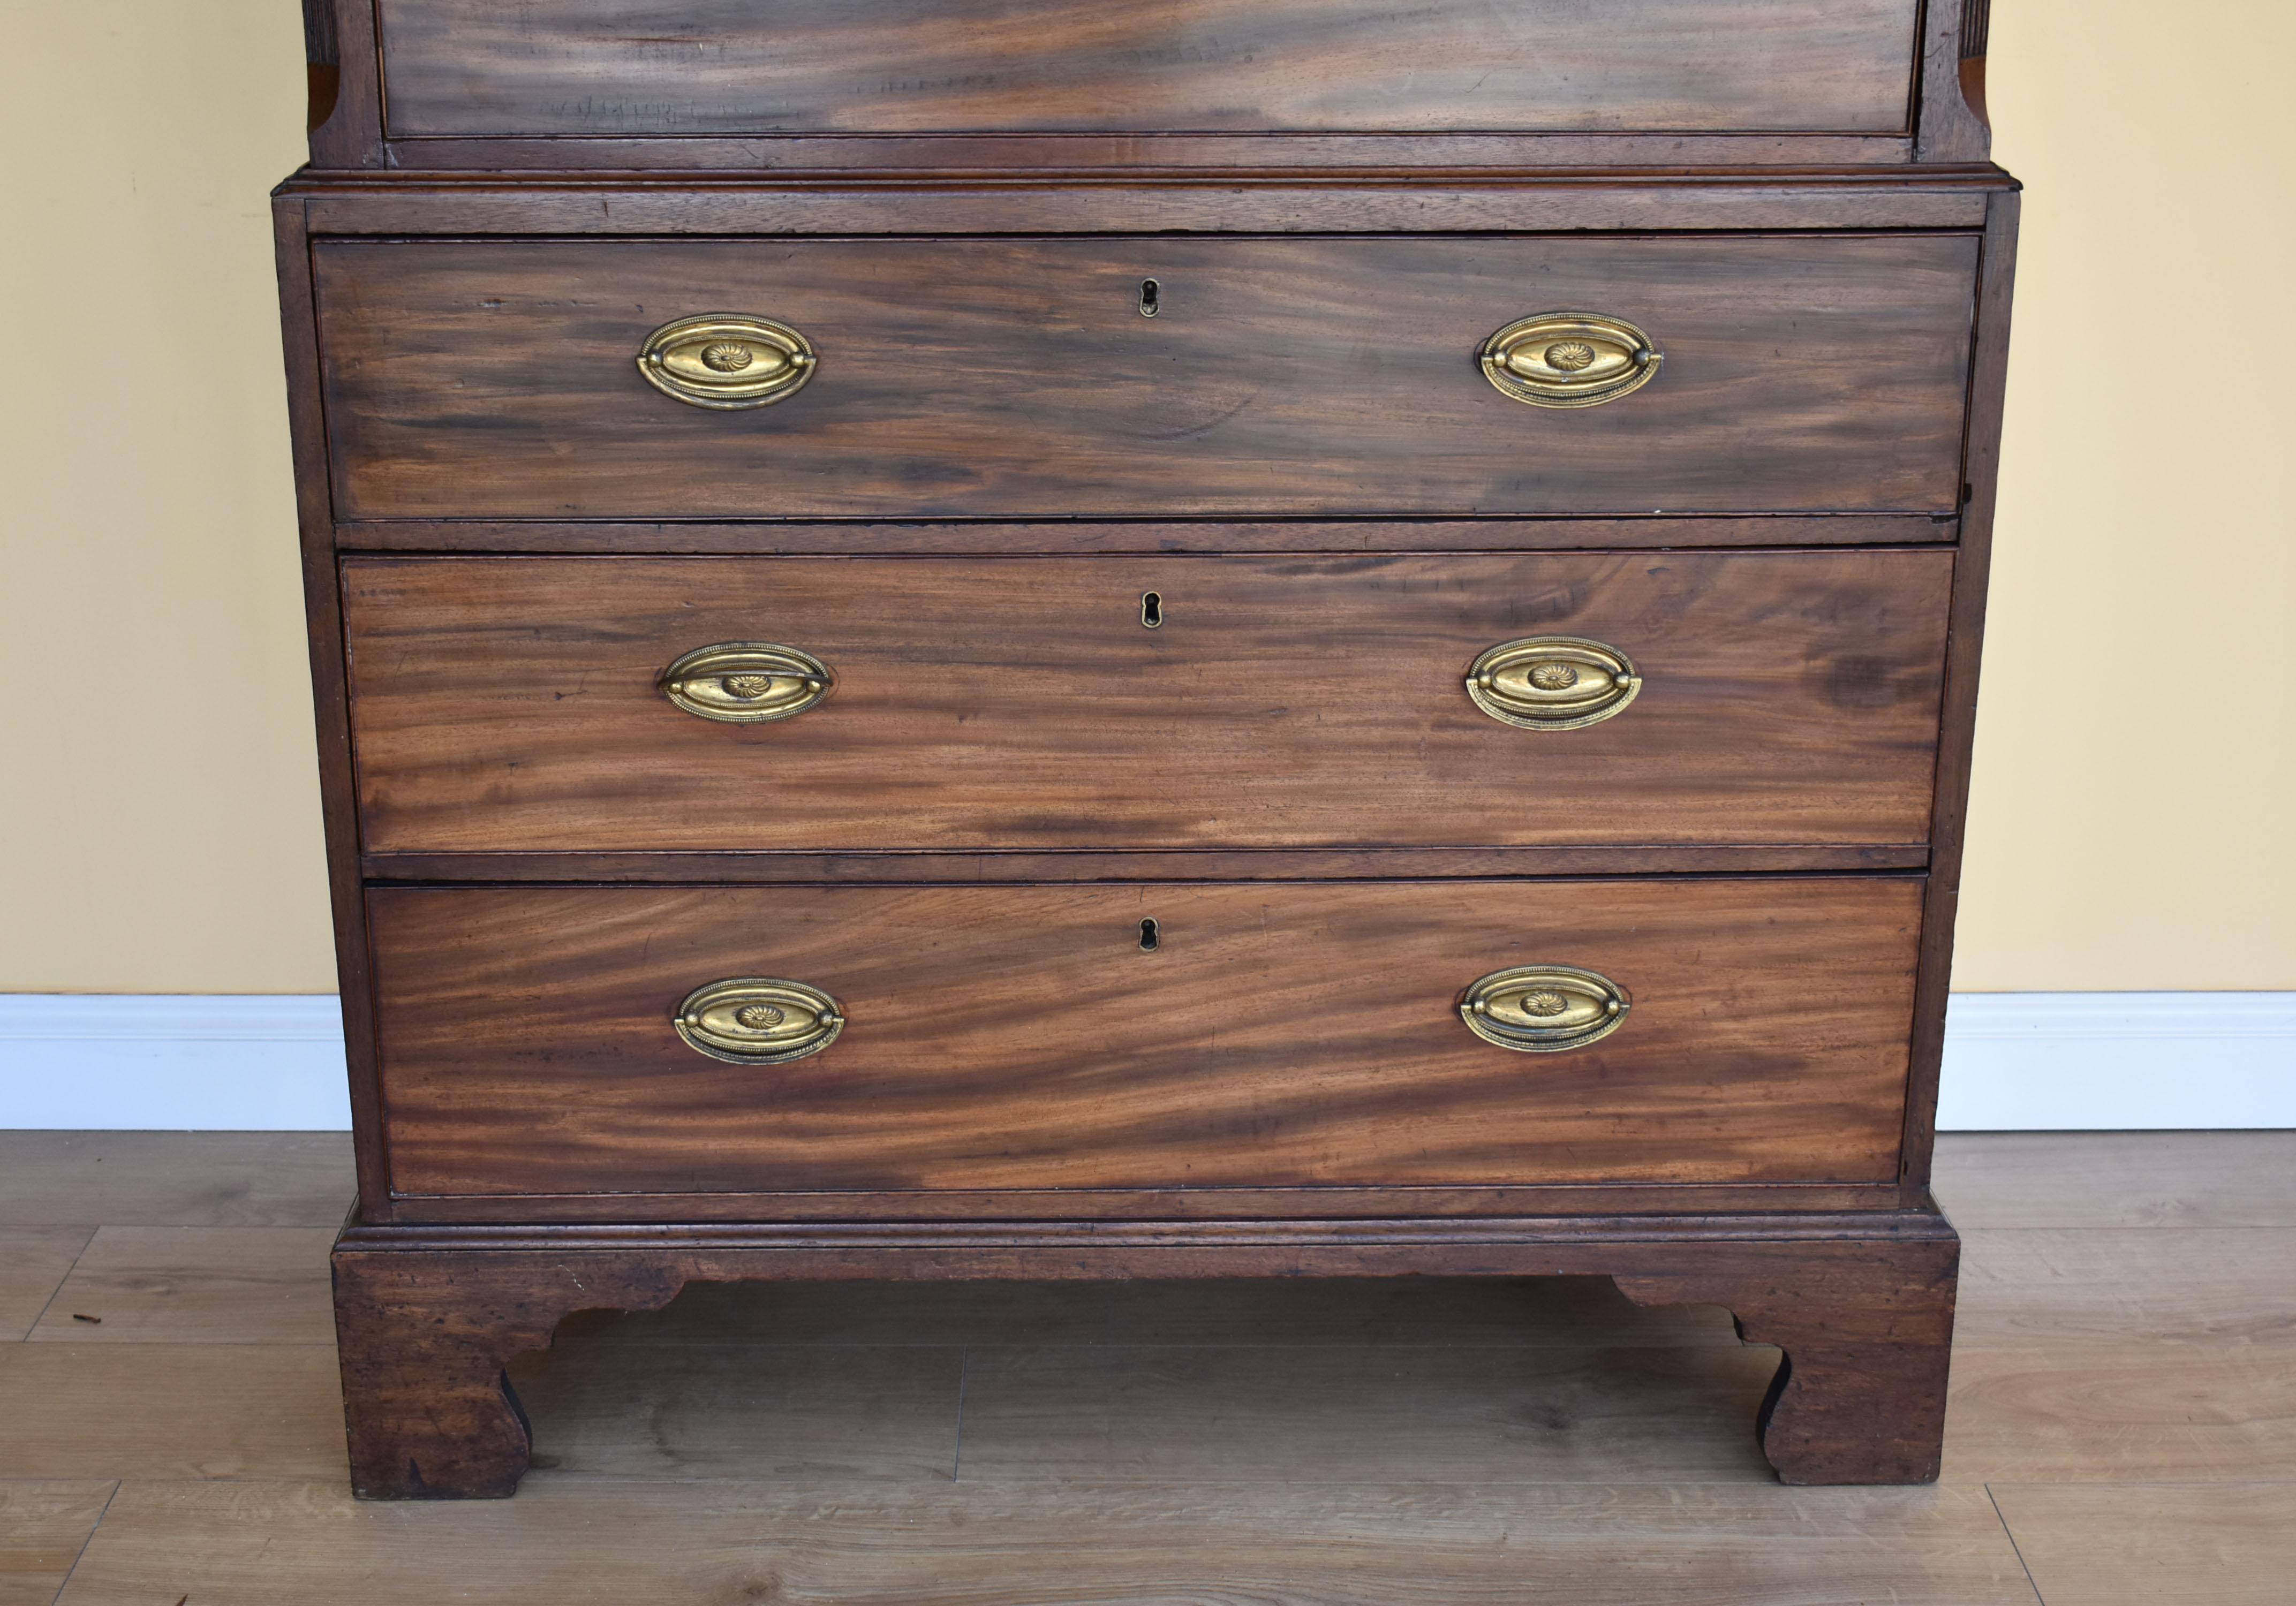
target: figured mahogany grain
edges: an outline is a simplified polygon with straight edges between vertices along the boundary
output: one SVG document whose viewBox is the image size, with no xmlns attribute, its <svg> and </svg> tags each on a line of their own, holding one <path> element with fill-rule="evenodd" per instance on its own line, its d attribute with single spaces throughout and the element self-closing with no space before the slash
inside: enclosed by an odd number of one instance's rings
<svg viewBox="0 0 2296 1606">
<path fill-rule="evenodd" d="M 928 7 L 896 0 L 385 0 L 378 7 L 390 131 L 394 136 L 1044 131 L 1621 130 L 1886 133 L 1907 131 L 1918 0 L 1611 0 L 1599 7 L 1532 0 L 1437 0 L 1402 9 L 1365 0 L 940 0 Z"/>
<path fill-rule="evenodd" d="M 1317 558 L 935 560 L 538 558 L 354 559 L 342 566 L 363 828 L 369 852 L 643 851 L 1918 843 L 1927 834 L 1952 553 L 1931 551 Z M 1571 732 L 1520 730 L 1480 711 L 1462 684 L 1478 652 L 1510 639 L 1546 633 L 1593 637 L 1628 652 L 1645 680 L 1639 698 L 1611 720 Z M 729 640 L 777 642 L 813 652 L 837 677 L 828 700 L 793 718 L 761 725 L 718 724 L 677 709 L 655 687 L 660 670 L 691 649 Z M 1143 627 L 1142 597 L 1159 595 L 1160 627 Z"/>
<path fill-rule="evenodd" d="M 314 250 L 337 518 L 698 518 L 1809 512 L 1949 513 L 1956 509 L 1977 242 L 1964 234 L 1887 236 L 819 241 L 319 241 Z M 1525 406 L 1485 381 L 1474 356 L 1491 332 L 1529 313 L 1583 307 L 1631 319 L 1666 353 L 1661 374 L 1627 398 L 1580 411 Z M 793 324 L 818 348 L 817 377 L 783 403 L 730 414 L 690 406 L 651 389 L 633 361 L 649 332 L 676 318 L 713 310 L 756 313 Z M 1160 283 L 1160 315 L 1140 315 L 1140 286 Z"/>
<path fill-rule="evenodd" d="M 1921 886 L 1917 877 L 1094 887 L 376 889 L 370 892 L 390 1177 L 398 1194 L 627 1193 L 626 1220 L 679 1219 L 677 1194 L 723 1191 L 1888 1181 L 1896 1176 Z M 1464 987 L 1492 970 L 1548 961 L 1589 966 L 1621 984 L 1633 1002 L 1625 1025 L 1596 1045 L 1550 1055 L 1513 1053 L 1474 1037 L 1456 1013 Z M 742 976 L 783 977 L 827 990 L 849 1022 L 825 1052 L 777 1067 L 728 1065 L 687 1048 L 669 1024 L 676 1004 L 702 982 Z M 1159 922 L 1157 950 L 1140 947 L 1141 920 Z"/>
</svg>

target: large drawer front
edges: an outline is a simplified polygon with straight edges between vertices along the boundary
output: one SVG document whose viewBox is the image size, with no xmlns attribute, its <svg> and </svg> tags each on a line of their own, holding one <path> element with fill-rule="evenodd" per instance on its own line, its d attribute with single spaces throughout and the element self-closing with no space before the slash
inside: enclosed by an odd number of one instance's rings
<svg viewBox="0 0 2296 1606">
<path fill-rule="evenodd" d="M 1153 559 L 474 558 L 350 560 L 342 567 L 356 756 L 365 843 L 372 852 L 650 851 L 1920 843 L 1927 838 L 1952 553 L 1927 551 Z M 1614 648 L 1640 682 L 1634 698 L 1589 725 L 1516 725 L 1470 698 L 1469 672 L 1490 648 L 1561 637 Z M 826 695 L 790 717 L 748 724 L 706 717 L 721 687 L 705 675 L 701 713 L 665 694 L 665 670 L 720 643 L 792 648 L 824 670 Z"/>
<path fill-rule="evenodd" d="M 1586 1183 L 1877 1183 L 1896 1179 L 1921 888 L 1918 878 L 1782 880 L 959 888 L 385 889 L 369 893 L 390 1176 L 401 1196 Z M 1599 974 L 1627 1003 L 1617 1030 L 1563 1052 L 1514 1052 L 1468 1030 L 1458 1008 L 1467 988 L 1493 971 L 1558 963 Z M 697 987 L 732 978 L 798 982 L 833 999 L 843 1026 L 821 1052 L 778 1063 L 732 1063 L 689 1047 L 672 1018 Z M 676 1202 L 628 1198 L 629 1219 L 676 1215 Z"/>
<path fill-rule="evenodd" d="M 336 510 L 340 518 L 758 518 L 1752 512 L 1953 512 L 1960 504 L 1960 450 L 1977 250 L 1971 235 L 809 241 L 321 242 L 315 256 Z M 1663 359 L 1648 384 L 1596 406 L 1554 409 L 1503 395 L 1477 365 L 1486 340 L 1521 319 L 1558 310 L 1603 315 L 1644 332 Z M 801 334 L 816 358 L 806 384 L 769 405 L 732 411 L 687 404 L 649 385 L 636 357 L 655 330 L 709 313 L 769 318 Z M 1153 279 L 1158 315 L 1142 316 L 1144 282 Z"/>
<path fill-rule="evenodd" d="M 383 0 L 378 8 L 390 132 L 402 135 L 1209 131 L 1903 131 L 1910 99 L 1917 0 L 1431 0 L 1403 9 L 1363 0 Z"/>
</svg>

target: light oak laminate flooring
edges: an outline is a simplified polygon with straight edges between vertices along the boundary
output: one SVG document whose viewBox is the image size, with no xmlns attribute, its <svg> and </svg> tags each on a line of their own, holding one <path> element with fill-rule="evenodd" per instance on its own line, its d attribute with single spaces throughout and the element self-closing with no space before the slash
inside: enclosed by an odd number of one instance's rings
<svg viewBox="0 0 2296 1606">
<path fill-rule="evenodd" d="M 356 1192 L 349 1134 L 67 1132 L 0 1130 L 0 1225 L 311 1226 L 340 1226 Z"/>
<path fill-rule="evenodd" d="M 409 1602 L 794 1602 L 965 1606 L 1326 1606 L 1554 1602 L 1726 1606 L 2138 1606 L 2296 1601 L 2296 1133 L 1948 1135 L 1939 1141 L 1939 1194 L 1966 1240 L 1945 1481 L 1919 1489 L 1786 1489 L 1772 1480 L 1749 1430 L 1775 1352 L 1740 1345 L 1718 1310 L 1633 1307 L 1603 1280 L 697 1287 L 659 1313 L 583 1313 L 512 1370 L 536 1430 L 537 1469 L 511 1502 L 363 1505 L 346 1495 L 324 1251 L 350 1193 L 348 1144 L 333 1135 L 0 1134 L 0 1603 Z"/>
<path fill-rule="evenodd" d="M 0 1342 L 24 1338 L 45 1313 L 94 1232 L 86 1226 L 0 1226 Z"/>
<path fill-rule="evenodd" d="M 334 1231 L 330 1228 L 106 1226 L 93 1233 L 29 1336 L 34 1341 L 200 1343 L 332 1343 L 332 1316 L 329 1283 L 323 1274 Z"/>
<path fill-rule="evenodd" d="M 493 1606 L 627 1606 L 633 1602 L 772 1606 L 841 1602 L 889 1606 L 1509 1606 L 1544 1601 L 1575 1606 L 2033 1606 L 2033 1592 L 1981 1489 L 1792 1490 L 1754 1485 L 1653 1487 L 1274 1484 L 1246 1493 L 1229 1486 L 940 1482 L 933 1485 L 610 1482 L 540 1479 L 510 1502 L 380 1505 L 354 1503 L 338 1484 L 126 1484 L 62 1595 L 63 1602 L 302 1606 L 337 1598 L 378 1606 L 477 1600 Z"/>
<path fill-rule="evenodd" d="M 0 1606 L 50 1606 L 118 1488 L 116 1482 L 96 1480 L 0 1480 Z"/>
<path fill-rule="evenodd" d="M 2048 1606 L 2284 1606 L 2296 1597 L 2296 1482 L 2222 1485 L 1997 1485 L 1991 1491 Z"/>
<path fill-rule="evenodd" d="M 1940 1134 L 1932 1170 L 1932 1191 L 1957 1228 L 2296 1227 L 2296 1130 L 2294 1131 Z"/>
<path fill-rule="evenodd" d="M 324 1478 L 341 1475 L 344 1454 L 338 1375 L 331 1345 L 23 1344 L 0 1345 L 0 1479 L 68 1478 Z"/>
</svg>

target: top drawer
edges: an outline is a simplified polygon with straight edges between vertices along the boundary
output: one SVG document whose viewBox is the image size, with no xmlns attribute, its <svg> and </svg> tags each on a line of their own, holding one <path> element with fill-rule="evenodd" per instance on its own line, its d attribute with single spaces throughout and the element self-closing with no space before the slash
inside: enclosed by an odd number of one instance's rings
<svg viewBox="0 0 2296 1606">
<path fill-rule="evenodd" d="M 1946 515 L 1956 510 L 1978 245 L 1968 234 L 1898 235 L 807 240 L 321 241 L 314 254 L 336 512 L 341 518 L 748 519 L 1895 512 Z M 1498 331 L 1547 313 L 1603 314 L 1644 336 L 1660 358 L 1647 382 L 1593 406 L 1527 406 L 1486 380 L 1477 356 Z M 653 331 L 710 313 L 767 318 L 800 335 L 814 355 L 807 382 L 767 404 L 734 412 L 687 404 L 650 385 L 636 359 Z M 1628 350 L 1567 333 L 1531 335 L 1518 359 L 1600 377 Z M 705 358 L 765 374 L 781 359 L 771 348 L 732 340 L 679 348 L 706 388 Z"/>
<path fill-rule="evenodd" d="M 1254 133 L 1903 133 L 1913 95 L 1919 0 L 1438 0 L 1401 7 L 1362 0 L 381 0 L 376 10 L 389 133 L 394 136 Z"/>
</svg>

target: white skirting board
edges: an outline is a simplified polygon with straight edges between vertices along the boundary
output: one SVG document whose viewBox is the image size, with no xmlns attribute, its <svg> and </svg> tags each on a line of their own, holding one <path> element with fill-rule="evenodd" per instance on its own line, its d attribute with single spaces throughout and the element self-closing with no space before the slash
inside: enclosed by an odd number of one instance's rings
<svg viewBox="0 0 2296 1606">
<path fill-rule="evenodd" d="M 1939 1126 L 1945 1130 L 2002 1130 L 2296 1127 L 2296 993 L 1956 994 L 1950 1006 Z M 340 1016 L 333 996 L 251 996 L 0 995 L 0 1128 L 90 1129 L 336 1130 L 348 1127 Z"/>
<path fill-rule="evenodd" d="M 340 1013 L 336 996 L 119 996 L 0 994 L 0 1128 L 190 1130 L 341 1130 L 350 1125 Z"/>
<path fill-rule="evenodd" d="M 1940 1130 L 2077 1130 L 2296 1127 L 2296 991 L 1956 994 L 1950 998 L 1938 1118 Z"/>
</svg>

